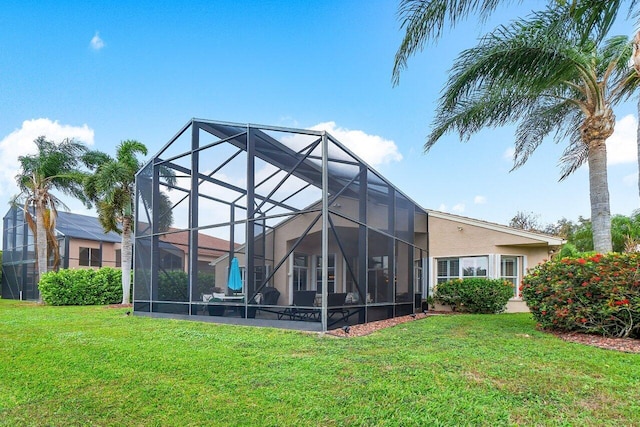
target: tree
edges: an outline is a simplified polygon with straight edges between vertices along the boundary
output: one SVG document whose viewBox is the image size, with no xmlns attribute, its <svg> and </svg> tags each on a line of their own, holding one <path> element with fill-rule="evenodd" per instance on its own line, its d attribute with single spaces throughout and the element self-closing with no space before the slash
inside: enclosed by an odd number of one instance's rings
<svg viewBox="0 0 640 427">
<path fill-rule="evenodd" d="M 529 231 L 540 232 L 543 228 L 539 222 L 539 215 L 529 212 L 518 211 L 514 217 L 509 221 L 509 226 L 513 228 Z"/>
<path fill-rule="evenodd" d="M 627 66 L 633 48 L 625 36 L 614 37 L 602 42 L 592 39 L 581 40 L 583 22 L 567 18 L 568 12 L 564 7 L 555 7 L 533 14 L 529 18 L 516 21 L 508 26 L 501 26 L 483 38 L 477 47 L 463 51 L 458 58 L 440 101 L 432 132 L 424 145 L 427 152 L 445 133 L 457 131 L 462 140 L 468 140 L 472 134 L 483 128 L 518 123 L 515 138 L 514 169 L 522 165 L 547 136 L 553 135 L 558 143 L 567 137 L 570 142 L 561 159 L 563 166 L 561 181 L 587 161 L 589 165 L 591 213 L 596 251 L 605 252 L 611 251 L 610 217 L 606 162 L 606 139 L 613 133 L 615 122 L 612 106 L 633 91 L 636 80 L 634 71 Z"/>
<path fill-rule="evenodd" d="M 407 66 L 408 59 L 415 54 L 422 51 L 427 43 L 440 38 L 447 24 L 452 28 L 472 14 L 477 14 L 482 22 L 501 4 L 507 5 L 514 0 L 401 0 L 398 11 L 398 16 L 401 23 L 401 28 L 405 28 L 405 34 L 395 57 L 392 78 L 394 85 L 399 83 L 400 74 Z"/>
<path fill-rule="evenodd" d="M 135 176 L 142 164 L 137 158 L 137 154 L 147 155 L 147 148 L 141 143 L 134 140 L 121 141 L 117 148 L 115 159 L 106 155 L 97 165 L 95 173 L 87 178 L 84 183 L 86 195 L 96 204 L 99 220 L 105 232 L 114 231 L 121 235 L 121 253 L 122 287 L 123 295 L 122 304 L 128 304 L 130 300 L 132 249 L 132 235 L 134 220 L 134 192 Z"/>
<path fill-rule="evenodd" d="M 147 155 L 146 145 L 134 140 L 121 141 L 116 150 L 116 157 L 112 158 L 104 153 L 101 158 L 96 158 L 96 169 L 94 174 L 85 178 L 84 187 L 87 197 L 96 204 L 99 220 L 105 232 L 113 231 L 121 235 L 121 264 L 122 276 L 123 304 L 128 304 L 130 300 L 132 252 L 132 235 L 134 223 L 134 195 L 135 176 L 143 163 L 137 159 L 138 154 Z M 166 195 L 160 193 L 160 206 L 169 212 L 166 221 L 171 222 L 170 204 Z M 172 174 L 164 173 L 164 179 L 172 184 L 175 178 Z"/>
<path fill-rule="evenodd" d="M 33 155 L 20 156 L 18 160 L 21 166 L 21 170 L 16 176 L 16 180 L 21 193 L 15 197 L 14 201 L 21 201 L 24 205 L 25 220 L 34 235 L 36 248 L 37 280 L 48 271 L 48 258 L 53 257 L 52 267 L 56 267 L 59 259 L 57 243 L 54 233 L 58 206 L 66 207 L 62 201 L 51 192 L 56 190 L 79 199 L 89 207 L 89 203 L 84 194 L 82 183 L 87 174 L 78 168 L 82 165 L 88 165 L 89 159 L 92 153 L 82 144 L 70 139 L 66 139 L 59 143 L 47 140 L 41 135 L 34 142 L 37 148 L 37 153 Z"/>
<path fill-rule="evenodd" d="M 407 65 L 408 58 L 424 49 L 426 43 L 440 38 L 447 24 L 452 28 L 469 16 L 476 14 L 482 22 L 500 6 L 509 6 L 514 0 L 401 0 L 398 12 L 401 26 L 406 31 L 395 57 L 392 78 L 394 85 L 398 84 L 400 75 Z M 637 14 L 638 0 L 548 0 L 547 5 L 565 8 L 568 13 L 566 18 L 577 19 L 583 23 L 580 29 L 580 39 L 584 41 L 593 35 L 598 42 L 605 37 L 624 6 L 627 5 L 627 17 Z M 636 76 L 640 78 L 640 31 L 636 31 L 633 43 L 633 65 L 636 71 Z M 640 192 L 640 120 L 638 120 L 637 146 L 639 173 L 638 184 Z M 640 118 L 640 96 L 638 102 L 638 115 Z"/>
</svg>

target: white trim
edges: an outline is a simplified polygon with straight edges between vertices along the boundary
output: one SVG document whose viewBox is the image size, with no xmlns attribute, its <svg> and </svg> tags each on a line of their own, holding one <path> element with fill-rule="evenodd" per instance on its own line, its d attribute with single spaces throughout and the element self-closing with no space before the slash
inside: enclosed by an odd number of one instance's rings
<svg viewBox="0 0 640 427">
<path fill-rule="evenodd" d="M 434 284 L 436 280 L 437 271 L 437 267 L 434 262 L 436 262 L 434 257 L 428 257 L 427 261 L 429 265 L 427 281 L 426 286 L 422 295 L 426 295 L 427 288 L 429 295 L 433 295 L 433 290 Z"/>
<path fill-rule="evenodd" d="M 496 260 L 500 258 L 499 256 L 496 256 L 496 254 L 491 253 L 489 254 L 488 255 L 488 265 L 487 278 L 494 278 L 497 276 L 497 272 L 501 270 L 497 269 Z"/>
<path fill-rule="evenodd" d="M 289 254 L 288 271 L 288 291 L 289 289 L 288 295 L 289 293 L 288 298 L 289 300 L 288 305 L 292 305 L 293 303 L 293 274 L 294 254 L 293 252 Z"/>
</svg>

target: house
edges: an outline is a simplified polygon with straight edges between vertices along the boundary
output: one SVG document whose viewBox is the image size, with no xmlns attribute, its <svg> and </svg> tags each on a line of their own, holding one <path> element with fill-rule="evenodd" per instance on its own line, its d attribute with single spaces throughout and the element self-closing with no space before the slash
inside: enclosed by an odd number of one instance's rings
<svg viewBox="0 0 640 427">
<path fill-rule="evenodd" d="M 105 233 L 97 218 L 63 211 L 58 213 L 55 231 L 59 247 L 59 268 L 82 268 L 121 267 L 121 236 L 114 232 Z M 25 222 L 23 208 L 13 205 L 4 217 L 3 222 L 2 298 L 11 299 L 38 300 L 39 294 L 35 280 L 37 271 L 35 264 L 35 250 L 33 234 Z M 167 234 L 159 245 L 160 258 L 171 270 L 177 267 L 185 271 L 188 267 L 186 260 L 188 256 L 182 237 L 178 234 Z M 218 247 L 228 248 L 228 241 L 202 236 L 202 241 L 207 244 L 208 249 L 199 251 L 197 258 L 203 272 L 207 270 L 213 276 L 212 261 L 222 254 Z"/>
<path fill-rule="evenodd" d="M 502 225 L 456 215 L 428 210 L 430 247 L 428 264 L 430 273 L 426 285 L 431 293 L 437 284 L 456 278 L 474 277 L 502 278 L 514 283 L 514 296 L 507 304 L 507 312 L 520 312 L 528 310 L 519 293 L 519 286 L 528 268 L 550 258 L 553 254 L 558 252 L 564 240 L 556 236 L 516 229 Z"/>
<path fill-rule="evenodd" d="M 326 132 L 191 119 L 138 173 L 136 181 L 137 219 L 135 251 L 134 314 L 178 317 L 257 325 L 266 325 L 324 331 L 349 324 L 362 323 L 410 314 L 422 309 L 423 302 L 437 282 L 455 277 L 474 276 L 501 277 L 519 283 L 528 265 L 537 264 L 562 245 L 560 238 L 516 230 L 495 224 L 424 209 Z M 173 235 L 180 235 L 187 254 L 212 249 L 204 235 L 229 242 L 223 252 L 209 264 L 216 270 L 212 281 L 208 268 L 188 254 L 186 274 L 183 266 L 170 267 L 159 256 L 158 246 Z M 170 199 L 174 230 L 162 231 L 163 199 Z M 510 310 L 522 310 L 516 289 Z M 170 174 L 175 180 L 163 179 Z"/>
<path fill-rule="evenodd" d="M 120 267 L 121 257 L 120 242 L 122 238 L 115 232 L 105 233 L 97 218 L 66 212 L 58 212 L 55 233 L 58 242 L 60 259 L 59 268 L 98 268 L 106 266 Z M 2 298 L 12 299 L 37 300 L 39 296 L 36 280 L 37 272 L 36 266 L 34 237 L 24 218 L 24 212 L 22 207 L 12 206 L 3 218 L 3 226 Z"/>
</svg>

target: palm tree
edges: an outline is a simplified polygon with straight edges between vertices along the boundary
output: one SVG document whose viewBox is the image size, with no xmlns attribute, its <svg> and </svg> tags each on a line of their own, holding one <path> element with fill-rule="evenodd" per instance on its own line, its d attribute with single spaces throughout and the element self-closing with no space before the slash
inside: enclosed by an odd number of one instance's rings
<svg viewBox="0 0 640 427">
<path fill-rule="evenodd" d="M 15 202 L 20 201 L 24 203 L 24 210 L 25 220 L 34 235 L 36 246 L 36 259 L 38 278 L 48 271 L 48 259 L 53 256 L 53 268 L 57 266 L 59 254 L 57 240 L 54 234 L 58 206 L 66 207 L 62 201 L 53 194 L 51 190 L 58 190 L 65 194 L 78 198 L 88 206 L 88 202 L 84 194 L 82 183 L 87 173 L 77 169 L 83 164 L 87 165 L 88 157 L 90 153 L 84 145 L 73 140 L 66 139 L 58 144 L 52 141 L 46 140 L 44 136 L 40 136 L 34 142 L 37 148 L 37 153 L 33 155 L 20 156 L 18 159 L 21 166 L 21 170 L 16 178 L 21 193 L 14 198 Z"/>
<path fill-rule="evenodd" d="M 132 253 L 132 235 L 134 223 L 134 195 L 135 177 L 142 164 L 137 158 L 138 154 L 147 155 L 147 149 L 145 145 L 135 140 L 122 141 L 117 147 L 115 159 L 105 155 L 97 160 L 95 173 L 87 177 L 84 183 L 85 192 L 88 198 L 96 204 L 99 220 L 105 232 L 113 231 L 121 235 L 121 264 L 122 276 L 123 304 L 128 304 L 130 300 Z M 171 224 L 172 219 L 170 203 L 165 193 L 160 193 L 159 205 L 162 211 L 166 213 L 165 223 Z M 164 169 L 163 180 L 171 184 L 175 184 L 175 176 Z"/>
<path fill-rule="evenodd" d="M 558 6 L 498 28 L 483 38 L 477 47 L 463 51 L 457 60 L 442 96 L 432 131 L 424 147 L 427 152 L 446 132 L 457 131 L 463 141 L 484 127 L 518 123 L 515 138 L 514 169 L 522 165 L 547 136 L 554 135 L 557 142 L 569 137 L 569 144 L 561 160 L 563 167 L 562 180 L 588 160 L 592 219 L 595 249 L 604 252 L 611 251 L 610 213 L 606 163 L 606 139 L 613 133 L 615 122 L 612 105 L 631 93 L 637 80 L 636 72 L 626 65 L 632 56 L 632 45 L 625 36 L 613 37 L 599 44 L 597 40 L 582 38 L 583 20 L 567 19 L 567 7 Z"/>
<path fill-rule="evenodd" d="M 100 222 L 106 232 L 113 231 L 121 234 L 121 257 L 123 304 L 128 304 L 130 300 L 132 250 L 132 236 L 134 217 L 133 209 L 135 176 L 142 164 L 137 158 L 137 154 L 147 155 L 147 149 L 145 145 L 135 140 L 127 140 L 121 142 L 117 148 L 115 159 L 107 156 L 98 164 L 95 173 L 85 180 L 85 191 L 90 200 L 95 202 Z"/>
<path fill-rule="evenodd" d="M 409 57 L 423 50 L 426 44 L 440 38 L 447 24 L 452 28 L 473 14 L 477 14 L 481 21 L 485 20 L 500 6 L 506 6 L 520 1 L 508 0 L 401 0 L 398 11 L 401 27 L 405 29 L 405 34 L 395 57 L 392 79 L 395 86 L 399 83 L 400 72 L 406 68 Z M 626 5 L 628 18 L 637 12 L 638 0 L 549 0 L 547 5 L 562 7 L 568 12 L 567 18 L 578 18 L 584 24 L 580 29 L 580 39 L 583 41 L 590 37 L 601 40 L 607 35 L 618 15 Z M 640 76 L 640 31 L 636 31 L 633 44 L 634 48 L 632 59 L 637 75 Z M 638 184 L 640 193 L 640 120 L 638 120 L 637 146 L 639 173 Z M 640 118 L 640 96 L 637 109 Z"/>
</svg>

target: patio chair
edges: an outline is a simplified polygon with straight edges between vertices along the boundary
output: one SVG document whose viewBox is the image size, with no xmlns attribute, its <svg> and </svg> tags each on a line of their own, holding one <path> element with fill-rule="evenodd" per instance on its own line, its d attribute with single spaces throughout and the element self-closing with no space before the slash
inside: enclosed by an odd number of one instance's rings
<svg viewBox="0 0 640 427">
<path fill-rule="evenodd" d="M 312 308 L 314 306 L 316 295 L 316 291 L 313 290 L 309 291 L 293 291 L 293 304 L 278 315 L 278 319 L 281 319 L 285 316 L 289 316 L 289 320 L 311 320 L 315 321 L 319 320 L 319 310 Z"/>
<path fill-rule="evenodd" d="M 278 300 L 280 295 L 280 293 L 276 288 L 272 287 L 265 287 L 262 289 L 263 299 L 262 304 L 265 305 L 277 305 Z"/>
<path fill-rule="evenodd" d="M 329 298 L 327 301 L 327 315 L 331 320 L 334 316 L 338 316 L 335 322 L 339 322 L 349 317 L 349 311 L 343 306 L 346 304 L 347 296 L 347 292 L 343 293 L 335 293 L 329 294 Z"/>
<path fill-rule="evenodd" d="M 249 318 L 255 318 L 257 311 L 260 310 L 273 313 L 274 311 L 265 308 L 262 306 L 271 305 L 277 305 L 280 293 L 276 288 L 272 287 L 265 287 L 253 297 L 249 304 L 255 304 L 258 306 L 252 306 L 248 307 L 247 316 Z"/>
<path fill-rule="evenodd" d="M 329 318 L 333 318 L 336 315 L 340 315 L 342 320 L 350 312 L 342 306 L 346 305 L 345 304 L 347 293 L 329 293 L 327 302 L 328 310 L 328 314 Z"/>
</svg>

